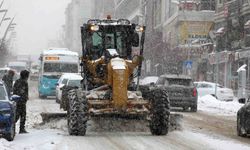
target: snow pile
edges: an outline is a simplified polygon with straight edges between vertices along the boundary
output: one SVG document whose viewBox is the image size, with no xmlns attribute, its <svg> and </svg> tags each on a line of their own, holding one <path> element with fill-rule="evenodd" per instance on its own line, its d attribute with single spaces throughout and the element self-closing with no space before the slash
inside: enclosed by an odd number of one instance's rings
<svg viewBox="0 0 250 150">
<path fill-rule="evenodd" d="M 244 105 L 237 102 L 237 99 L 234 99 L 234 101 L 231 101 L 229 102 L 217 100 L 217 99 L 210 95 L 205 95 L 207 96 L 199 97 L 198 100 L 198 110 L 199 110 L 215 114 L 222 115 L 236 115 L 237 111 Z"/>
<path fill-rule="evenodd" d="M 0 149 L 3 150 L 10 149 L 11 145 L 11 143 L 6 140 L 2 138 L 0 140 Z"/>
<path fill-rule="evenodd" d="M 218 136 L 213 136 L 200 133 L 187 131 L 186 130 L 184 131 L 178 131 L 175 133 L 181 136 L 185 136 L 182 138 L 191 137 L 189 142 L 191 143 L 187 145 L 191 146 L 189 145 L 193 146 L 199 142 L 199 143 L 203 143 L 205 147 L 198 149 L 207 149 L 224 150 L 238 149 L 243 150 L 249 150 L 249 145 L 245 144 L 235 140 L 230 139 L 230 138 Z M 190 147 L 188 148 L 192 149 Z"/>
<path fill-rule="evenodd" d="M 56 149 L 56 147 L 60 142 L 61 141 L 64 134 L 60 131 L 52 130 L 45 129 L 47 130 L 28 130 L 31 132 L 27 134 L 17 134 L 14 140 L 15 141 L 9 142 L 4 139 L 0 139 L 0 149 L 3 150 L 47 150 Z"/>
</svg>

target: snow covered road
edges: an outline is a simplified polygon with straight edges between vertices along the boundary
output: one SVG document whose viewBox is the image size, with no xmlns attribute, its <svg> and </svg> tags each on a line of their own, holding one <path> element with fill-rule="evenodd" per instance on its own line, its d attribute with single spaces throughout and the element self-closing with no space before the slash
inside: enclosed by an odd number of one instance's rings
<svg viewBox="0 0 250 150">
<path fill-rule="evenodd" d="M 229 126 L 233 124 L 233 122 L 230 123 L 226 122 L 220 118 L 218 118 L 206 115 L 202 112 L 194 113 L 183 112 L 185 118 L 183 122 L 183 130 L 170 132 L 167 136 L 153 136 L 148 132 L 133 132 L 127 131 L 120 132 L 114 131 L 106 132 L 108 131 L 101 132 L 97 129 L 96 131 L 93 129 L 87 133 L 87 135 L 83 137 L 79 136 L 69 136 L 67 130 L 66 120 L 62 119 L 63 120 L 53 121 L 44 125 L 38 125 L 42 122 L 38 114 L 42 111 L 60 111 L 54 100 L 41 100 L 38 99 L 29 101 L 28 106 L 28 127 L 29 134 L 22 135 L 18 134 L 13 142 L 8 142 L 4 139 L 0 139 L 0 149 L 7 150 L 73 150 L 86 149 L 90 150 L 99 149 L 148 149 L 150 150 L 155 149 L 159 150 L 162 149 L 233 149 L 250 149 L 249 139 L 240 138 L 241 140 L 237 139 L 238 137 L 234 134 L 236 138 L 232 138 L 231 133 L 234 129 L 226 134 L 221 134 L 226 130 L 221 130 L 221 128 Z M 224 125 L 219 123 L 218 126 L 211 126 L 215 122 L 203 121 L 211 118 L 215 118 L 214 120 L 225 122 Z"/>
<path fill-rule="evenodd" d="M 223 149 L 227 150 L 232 149 L 250 149 L 250 142 L 249 138 L 242 138 L 237 136 L 236 133 L 235 111 L 227 110 L 231 112 L 224 116 L 225 111 L 213 113 L 224 107 L 222 102 L 219 108 L 216 107 L 219 105 L 204 105 L 205 102 L 199 101 L 199 109 L 197 113 L 183 112 L 176 112 L 184 115 L 182 122 L 182 129 L 169 132 L 169 134 L 165 136 L 152 136 L 148 130 L 148 128 L 142 127 L 141 122 L 137 121 L 132 124 L 121 122 L 117 123 L 115 128 L 104 128 L 104 127 L 112 124 L 106 120 L 99 121 L 100 125 L 96 127 L 92 121 L 86 136 L 69 136 L 67 130 L 67 123 L 66 119 L 54 120 L 46 124 L 42 124 L 42 119 L 40 115 L 41 112 L 63 112 L 59 109 L 59 105 L 55 103 L 55 99 L 48 99 L 44 100 L 38 99 L 35 93 L 35 89 L 32 89 L 34 94 L 28 103 L 27 123 L 29 134 L 17 134 L 13 142 L 9 142 L 4 139 L 0 139 L 0 150 L 78 150 L 85 149 L 89 150 L 118 149 L 125 149 L 160 150 L 171 149 L 175 150 L 192 149 Z"/>
</svg>

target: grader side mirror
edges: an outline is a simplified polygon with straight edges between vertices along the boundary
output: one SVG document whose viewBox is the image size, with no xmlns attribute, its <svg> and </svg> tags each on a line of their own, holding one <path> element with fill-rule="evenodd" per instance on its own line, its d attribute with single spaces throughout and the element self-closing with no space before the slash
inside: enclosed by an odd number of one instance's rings
<svg viewBox="0 0 250 150">
<path fill-rule="evenodd" d="M 134 47 L 138 47 L 139 45 L 139 34 L 138 33 L 134 33 L 132 37 L 132 46 Z"/>
<path fill-rule="evenodd" d="M 238 100 L 240 102 L 238 103 L 245 104 L 246 100 L 245 98 L 241 98 Z"/>
</svg>

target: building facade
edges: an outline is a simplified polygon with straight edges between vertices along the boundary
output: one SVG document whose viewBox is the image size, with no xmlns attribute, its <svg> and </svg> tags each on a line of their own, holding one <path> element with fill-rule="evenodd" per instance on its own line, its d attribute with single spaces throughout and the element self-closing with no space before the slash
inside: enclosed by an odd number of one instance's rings
<svg viewBox="0 0 250 150">
<path fill-rule="evenodd" d="M 212 29 L 214 24 L 214 18 L 215 8 L 214 1 L 210 0 L 210 1 L 201 0 L 199 1 L 195 0 L 191 1 L 186 1 L 166 0 L 164 6 L 165 4 L 165 9 L 163 12 L 163 17 L 164 21 L 162 27 L 163 25 L 163 40 L 168 46 L 168 50 L 166 58 L 167 65 L 166 72 L 169 73 L 175 73 L 175 72 L 192 76 L 196 80 L 205 80 L 206 76 L 206 72 L 203 71 L 207 70 L 202 68 L 204 67 L 199 67 L 199 64 L 202 63 L 201 58 L 202 55 L 210 50 L 211 52 L 210 46 L 213 42 L 211 37 L 209 33 Z M 203 45 L 209 45 L 207 46 L 203 47 Z"/>
<path fill-rule="evenodd" d="M 219 72 L 216 77 L 220 84 L 224 85 L 231 88 L 236 89 L 238 88 L 238 76 L 237 69 L 244 64 L 248 66 L 250 65 L 249 57 L 250 59 L 250 40 L 249 36 L 250 10 L 250 6 L 249 1 L 242 0 L 220 0 L 216 2 L 215 25 L 215 32 L 222 31 L 217 36 L 217 42 L 215 52 L 210 54 L 210 60 L 211 64 L 219 67 Z M 249 85 L 250 73 L 248 67 L 247 67 L 247 82 Z M 218 55 L 218 59 L 223 61 L 214 61 L 216 56 L 216 52 Z"/>
<path fill-rule="evenodd" d="M 85 1 L 79 0 L 72 0 L 70 4 L 69 3 L 65 11 L 65 17 L 66 15 L 65 24 L 65 28 L 64 26 L 65 32 L 65 43 L 66 47 L 73 51 L 77 51 L 75 52 L 81 53 L 82 48 L 81 43 L 81 36 L 80 27 L 89 19 L 94 17 L 94 12 L 93 14 L 94 6 L 94 2 L 91 0 L 83 0 Z"/>
</svg>

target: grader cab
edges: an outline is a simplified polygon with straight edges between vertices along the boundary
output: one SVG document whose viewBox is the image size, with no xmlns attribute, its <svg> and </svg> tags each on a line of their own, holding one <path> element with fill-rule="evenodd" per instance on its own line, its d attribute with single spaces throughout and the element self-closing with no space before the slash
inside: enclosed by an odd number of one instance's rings
<svg viewBox="0 0 250 150">
<path fill-rule="evenodd" d="M 82 47 L 83 47 L 82 54 L 81 68 L 83 79 L 81 88 L 70 90 L 68 96 L 69 100 L 67 109 L 68 119 L 68 127 L 70 135 L 85 135 L 87 126 L 87 121 L 94 116 L 106 117 L 104 116 L 127 117 L 140 116 L 140 118 L 149 120 L 149 124 L 150 130 L 153 135 L 164 135 L 168 133 L 169 119 L 169 103 L 168 96 L 165 90 L 160 88 L 153 88 L 148 90 L 146 94 L 139 90 L 138 82 L 134 84 L 133 80 L 136 76 L 139 79 L 143 57 L 143 48 L 145 36 L 145 26 L 140 26 L 132 23 L 125 19 L 113 20 L 109 18 L 104 20 L 97 20 L 99 19 L 90 20 L 81 27 Z M 143 95 L 150 95 L 144 98 Z"/>
</svg>

